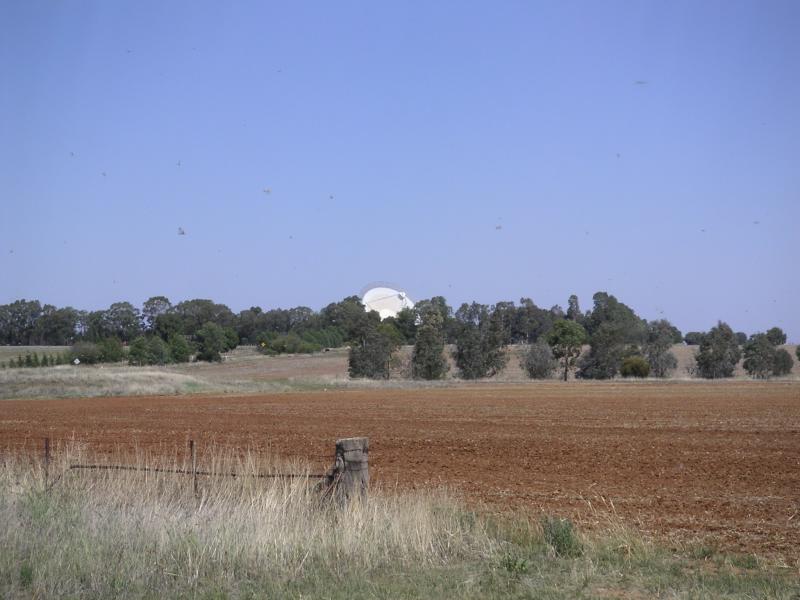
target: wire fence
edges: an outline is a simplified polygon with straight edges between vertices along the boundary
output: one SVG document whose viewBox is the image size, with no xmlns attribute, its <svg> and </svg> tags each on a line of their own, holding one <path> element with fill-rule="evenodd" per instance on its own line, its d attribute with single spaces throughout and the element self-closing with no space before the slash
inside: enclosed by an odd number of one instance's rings
<svg viewBox="0 0 800 600">
<path fill-rule="evenodd" d="M 51 470 L 54 465 L 54 453 L 50 437 L 45 437 L 43 442 L 41 458 L 44 475 L 45 489 L 49 490 L 69 472 L 82 470 L 93 471 L 126 471 L 143 472 L 174 475 L 187 475 L 192 476 L 194 494 L 198 494 L 198 477 L 221 477 L 267 479 L 323 479 L 330 478 L 329 474 L 320 474 L 304 472 L 239 472 L 228 470 L 212 470 L 198 468 L 197 457 L 198 446 L 192 438 L 188 442 L 188 457 L 191 462 L 191 468 L 167 467 L 163 466 L 75 462 L 62 466 L 61 471 L 55 478 L 51 478 Z M 68 444 L 88 445 L 88 443 L 69 439 Z M 286 456 L 280 455 L 281 460 L 287 460 Z M 329 460 L 333 457 L 329 454 L 325 459 Z M 298 457 L 307 460 L 308 456 Z M 164 447 L 164 443 L 159 444 Z"/>
</svg>

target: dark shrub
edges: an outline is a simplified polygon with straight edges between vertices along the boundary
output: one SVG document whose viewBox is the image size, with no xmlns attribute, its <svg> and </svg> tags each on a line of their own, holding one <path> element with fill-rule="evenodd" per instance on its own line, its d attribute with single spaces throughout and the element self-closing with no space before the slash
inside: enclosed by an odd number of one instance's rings
<svg viewBox="0 0 800 600">
<path fill-rule="evenodd" d="M 773 373 L 776 376 L 788 375 L 792 371 L 793 365 L 793 361 L 791 356 L 787 350 L 783 349 L 778 349 L 775 354 L 774 360 Z"/>
<path fill-rule="evenodd" d="M 97 346 L 100 354 L 99 358 L 99 362 L 110 363 L 118 362 L 124 360 L 124 350 L 121 341 L 115 337 L 109 337 L 98 342 Z"/>
<path fill-rule="evenodd" d="M 85 342 L 81 341 L 73 345 L 70 351 L 70 363 L 76 358 L 83 364 L 95 364 L 100 362 L 101 354 L 99 347 L 95 344 L 91 342 Z"/>
<path fill-rule="evenodd" d="M 634 377 L 645 378 L 649 375 L 650 369 L 650 365 L 647 360 L 640 356 L 631 356 L 624 359 L 619 373 L 624 377 Z"/>
<path fill-rule="evenodd" d="M 184 335 L 179 334 L 173 334 L 169 339 L 169 347 L 173 362 L 180 363 L 189 362 L 191 355 L 191 348 Z"/>
</svg>

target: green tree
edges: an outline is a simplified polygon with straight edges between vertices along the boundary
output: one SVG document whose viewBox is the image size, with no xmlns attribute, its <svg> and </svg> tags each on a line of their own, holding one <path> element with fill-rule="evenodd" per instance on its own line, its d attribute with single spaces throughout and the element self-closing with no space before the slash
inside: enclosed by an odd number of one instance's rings
<svg viewBox="0 0 800 600">
<path fill-rule="evenodd" d="M 38 354 L 34 352 L 32 355 L 32 359 L 31 364 L 30 366 L 35 368 L 40 366 L 40 360 Z"/>
<path fill-rule="evenodd" d="M 189 362 L 191 355 L 191 349 L 189 344 L 184 336 L 179 334 L 173 334 L 168 341 L 170 353 L 174 362 L 179 363 Z"/>
<path fill-rule="evenodd" d="M 36 323 L 36 331 L 35 335 L 40 343 L 50 345 L 66 345 L 72 343 L 75 338 L 78 319 L 78 311 L 70 307 L 59 309 L 51 305 L 44 305 L 41 314 Z"/>
<path fill-rule="evenodd" d="M 644 355 L 649 365 L 651 373 L 656 377 L 665 378 L 677 367 L 677 360 L 674 354 L 670 350 L 676 338 L 681 341 L 680 332 L 666 320 L 662 319 L 649 323 L 647 331 L 647 339 L 643 348 Z"/>
<path fill-rule="evenodd" d="M 775 346 L 782 345 L 786 343 L 787 337 L 781 328 L 777 327 L 772 327 L 765 333 L 770 342 Z"/>
<path fill-rule="evenodd" d="M 158 336 L 147 336 L 147 341 L 148 353 L 150 360 L 150 364 L 163 365 L 173 363 L 169 345 Z"/>
<path fill-rule="evenodd" d="M 702 342 L 706 334 L 702 332 L 689 332 L 684 336 L 684 340 L 687 345 L 700 345 Z"/>
<path fill-rule="evenodd" d="M 740 346 L 744 346 L 747 342 L 748 338 L 747 334 L 744 332 L 739 331 L 735 333 L 737 341 Z"/>
<path fill-rule="evenodd" d="M 768 336 L 763 333 L 753 334 L 744 347 L 744 357 L 743 366 L 746 372 L 752 377 L 762 379 L 769 378 L 772 373 L 774 368 L 776 351 L 774 346 Z"/>
<path fill-rule="evenodd" d="M 99 355 L 98 362 L 111 363 L 122 361 L 125 356 L 124 350 L 121 341 L 115 337 L 111 337 L 100 340 L 97 344 Z"/>
<path fill-rule="evenodd" d="M 0 344 L 15 345 L 34 345 L 36 341 L 37 323 L 42 313 L 42 308 L 39 300 L 29 301 L 22 299 L 6 305 L 0 305 Z"/>
<path fill-rule="evenodd" d="M 547 342 L 551 349 L 554 357 L 561 362 L 564 370 L 564 381 L 567 381 L 570 368 L 574 367 L 577 359 L 581 352 L 582 346 L 586 341 L 587 337 L 586 329 L 578 323 L 574 321 L 564 320 L 560 320 L 555 322 L 552 329 L 547 337 Z"/>
<path fill-rule="evenodd" d="M 351 377 L 364 377 L 376 379 L 388 379 L 390 374 L 390 366 L 392 355 L 398 346 L 397 338 L 386 328 L 382 328 L 375 321 L 377 313 L 372 312 L 376 316 L 368 321 L 369 325 L 361 332 L 359 341 L 352 343 L 349 354 L 349 373 Z"/>
<path fill-rule="evenodd" d="M 533 343 L 549 333 L 553 325 L 555 319 L 551 311 L 539 307 L 529 298 L 520 298 L 520 305 L 517 309 L 516 316 L 512 338 L 517 342 Z"/>
<path fill-rule="evenodd" d="M 144 336 L 138 336 L 129 344 L 128 351 L 128 361 L 130 365 L 139 366 L 143 366 L 151 364 L 151 360 L 147 338 Z"/>
<path fill-rule="evenodd" d="M 598 379 L 612 378 L 618 373 L 625 354 L 626 345 L 640 345 L 645 341 L 647 332 L 646 321 L 638 317 L 632 309 L 605 292 L 598 292 L 593 296 L 594 306 L 583 321 L 589 334 L 590 352 L 580 359 L 578 377 Z"/>
<path fill-rule="evenodd" d="M 419 305 L 415 309 L 407 308 L 403 308 L 398 314 L 395 320 L 395 324 L 398 330 L 403 336 L 406 344 L 416 343 L 417 335 L 417 323 L 419 311 Z"/>
<path fill-rule="evenodd" d="M 776 350 L 774 359 L 773 370 L 773 375 L 778 376 L 783 376 L 791 373 L 793 366 L 793 361 L 791 355 L 786 349 L 781 348 Z"/>
<path fill-rule="evenodd" d="M 444 321 L 440 312 L 430 305 L 424 306 L 419 316 L 420 323 L 415 326 L 415 342 L 412 357 L 412 376 L 416 379 L 435 380 L 442 379 L 448 371 L 449 366 L 444 354 L 445 339 L 444 328 Z"/>
<path fill-rule="evenodd" d="M 462 304 L 455 316 L 458 328 L 454 358 L 461 376 L 466 379 L 474 379 L 494 376 L 504 368 L 508 359 L 506 351 L 506 332 L 504 326 L 504 313 L 484 305 L 473 302 L 472 304 Z"/>
<path fill-rule="evenodd" d="M 578 296 L 574 294 L 569 297 L 568 302 L 568 307 L 566 315 L 566 318 L 573 321 L 579 322 L 582 320 L 583 316 L 580 310 Z"/>
<path fill-rule="evenodd" d="M 224 329 L 216 323 L 209 321 L 202 325 L 196 332 L 199 347 L 198 349 L 197 360 L 213 362 L 214 361 L 218 362 L 222 360 L 221 353 L 225 351 L 226 345 L 228 342 Z"/>
<path fill-rule="evenodd" d="M 144 302 L 141 313 L 142 319 L 146 330 L 150 332 L 154 331 L 158 317 L 165 314 L 171 309 L 172 305 L 168 298 L 164 296 L 154 296 Z"/>
<path fill-rule="evenodd" d="M 549 345 L 542 340 L 537 340 L 536 342 L 529 344 L 520 359 L 520 365 L 530 378 L 535 379 L 549 379 L 558 366 L 558 364 Z"/>
<path fill-rule="evenodd" d="M 178 332 L 198 338 L 198 330 L 208 322 L 212 322 L 222 327 L 229 327 L 234 325 L 237 316 L 224 304 L 218 304 L 208 299 L 194 299 L 181 302 L 176 305 L 165 315 L 156 318 L 157 325 L 163 316 L 175 314 L 180 324 L 178 329 L 168 331 L 166 336 L 162 335 L 162 339 L 168 339 L 169 334 Z"/>
<path fill-rule="evenodd" d="M 113 336 L 123 341 L 130 341 L 140 334 L 141 330 L 141 316 L 137 308 L 128 302 L 118 302 L 111 305 L 104 315 L 106 330 L 109 336 L 102 336 L 107 337 Z"/>
<path fill-rule="evenodd" d="M 236 348 L 239 344 L 239 337 L 234 328 L 226 327 L 222 330 L 224 330 L 225 340 L 224 351 L 227 352 Z"/>
<path fill-rule="evenodd" d="M 732 377 L 736 366 L 741 357 L 741 353 L 736 336 L 730 326 L 723 322 L 719 322 L 718 325 L 705 334 L 695 357 L 698 372 L 700 376 L 709 379 Z"/>
</svg>

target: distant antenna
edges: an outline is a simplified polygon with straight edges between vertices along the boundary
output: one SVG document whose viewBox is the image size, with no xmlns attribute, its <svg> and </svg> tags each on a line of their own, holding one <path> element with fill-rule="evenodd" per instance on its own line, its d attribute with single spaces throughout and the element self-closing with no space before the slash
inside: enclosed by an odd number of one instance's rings
<svg viewBox="0 0 800 600">
<path fill-rule="evenodd" d="M 381 320 L 391 317 L 396 317 L 401 310 L 414 307 L 414 303 L 409 297 L 406 291 L 402 288 L 398 286 L 384 282 L 376 282 L 364 288 L 360 295 L 366 311 L 375 311 L 379 313 Z"/>
</svg>

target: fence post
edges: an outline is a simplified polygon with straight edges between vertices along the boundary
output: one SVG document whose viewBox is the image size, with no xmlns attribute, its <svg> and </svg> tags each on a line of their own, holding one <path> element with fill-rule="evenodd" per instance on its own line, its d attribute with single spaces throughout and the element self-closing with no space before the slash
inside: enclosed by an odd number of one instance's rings
<svg viewBox="0 0 800 600">
<path fill-rule="evenodd" d="M 44 460 L 45 482 L 45 490 L 47 491 L 49 483 L 49 474 L 50 452 L 50 441 L 49 437 L 45 437 L 44 442 Z"/>
<path fill-rule="evenodd" d="M 193 486 L 193 491 L 195 496 L 197 496 L 198 490 L 197 474 L 196 459 L 196 449 L 194 440 L 190 440 L 189 445 L 190 445 L 191 461 L 192 466 Z"/>
<path fill-rule="evenodd" d="M 353 498 L 358 497 L 365 500 L 367 496 L 369 481 L 369 466 L 368 462 L 369 442 L 366 437 L 340 439 L 336 441 L 335 465 L 326 473 L 328 488 L 333 488 L 334 496 L 342 504 Z"/>
</svg>

